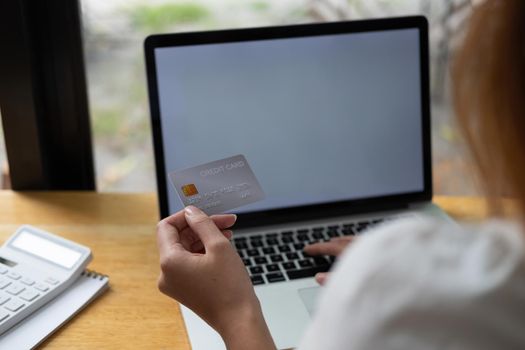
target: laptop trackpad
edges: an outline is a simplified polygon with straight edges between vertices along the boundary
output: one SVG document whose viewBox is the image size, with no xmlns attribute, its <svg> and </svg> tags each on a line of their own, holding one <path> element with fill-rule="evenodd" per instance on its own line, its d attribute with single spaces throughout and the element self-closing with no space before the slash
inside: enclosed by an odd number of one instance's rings
<svg viewBox="0 0 525 350">
<path fill-rule="evenodd" d="M 306 308 L 311 318 L 313 316 L 315 309 L 317 305 L 318 297 L 321 287 L 309 287 L 311 288 L 307 288 L 299 289 L 298 292 L 302 301 Z"/>
</svg>

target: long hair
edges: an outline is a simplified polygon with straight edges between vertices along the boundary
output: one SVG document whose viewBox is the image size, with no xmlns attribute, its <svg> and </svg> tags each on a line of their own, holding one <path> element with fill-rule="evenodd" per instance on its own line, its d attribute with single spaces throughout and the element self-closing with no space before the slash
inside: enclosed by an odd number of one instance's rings
<svg viewBox="0 0 525 350">
<path fill-rule="evenodd" d="M 482 184 L 493 210 L 500 209 L 498 198 L 504 195 L 517 198 L 521 206 L 521 213 L 525 213 L 525 0 L 485 0 L 482 4 L 478 5 L 471 16 L 463 45 L 457 53 L 452 68 L 453 94 L 455 109 L 459 126 L 470 148 L 471 154 L 478 169 Z"/>
</svg>

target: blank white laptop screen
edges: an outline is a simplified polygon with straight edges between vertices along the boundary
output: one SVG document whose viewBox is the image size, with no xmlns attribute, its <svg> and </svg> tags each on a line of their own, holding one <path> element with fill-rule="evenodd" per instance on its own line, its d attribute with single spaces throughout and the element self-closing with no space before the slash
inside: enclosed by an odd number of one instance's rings
<svg viewBox="0 0 525 350">
<path fill-rule="evenodd" d="M 422 133 L 419 31 L 415 28 L 373 32 L 240 42 L 156 48 L 155 53 L 163 144 L 166 169 L 171 171 L 238 154 L 245 155 L 266 194 L 266 199 L 235 211 L 245 212 L 354 199 L 358 199 L 423 191 L 424 186 Z M 180 210 L 182 206 L 171 184 L 167 182 L 169 212 Z"/>
</svg>

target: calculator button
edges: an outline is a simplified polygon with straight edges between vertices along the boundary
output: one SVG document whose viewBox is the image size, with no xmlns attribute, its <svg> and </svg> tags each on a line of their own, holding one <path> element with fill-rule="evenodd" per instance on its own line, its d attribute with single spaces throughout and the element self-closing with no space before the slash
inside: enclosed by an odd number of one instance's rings
<svg viewBox="0 0 525 350">
<path fill-rule="evenodd" d="M 6 278 L 0 278 L 0 289 L 2 289 L 9 285 L 10 283 L 11 285 L 11 281 Z"/>
<path fill-rule="evenodd" d="M 4 274 L 8 272 L 8 269 L 5 267 L 0 265 L 0 274 Z"/>
<path fill-rule="evenodd" d="M 8 312 L 4 310 L 0 310 L 0 322 L 4 320 L 9 316 L 9 312 Z"/>
<path fill-rule="evenodd" d="M 10 271 L 7 275 L 8 277 L 12 279 L 17 280 L 21 278 L 21 275 L 14 271 Z"/>
<path fill-rule="evenodd" d="M 17 295 L 25 289 L 22 285 L 17 284 L 13 284 L 7 288 L 6 291 L 8 293 L 13 295 Z"/>
<path fill-rule="evenodd" d="M 14 312 L 20 309 L 25 305 L 23 302 L 16 299 L 12 299 L 6 303 L 4 307 L 6 309 Z"/>
<path fill-rule="evenodd" d="M 33 300 L 40 295 L 40 294 L 33 290 L 26 290 L 20 294 L 19 297 L 24 300 L 28 301 L 32 301 Z"/>
<path fill-rule="evenodd" d="M 39 283 L 35 285 L 35 288 L 41 291 L 45 292 L 50 289 L 49 288 L 48 286 L 42 283 Z"/>
<path fill-rule="evenodd" d="M 46 278 L 45 282 L 50 284 L 55 285 L 59 283 L 60 282 L 56 279 L 52 277 L 47 277 L 49 278 Z"/>
<path fill-rule="evenodd" d="M 4 304 L 6 302 L 10 299 L 10 297 L 6 295 L 0 295 L 0 305 Z"/>
<path fill-rule="evenodd" d="M 33 285 L 35 282 L 32 280 L 26 277 L 25 277 L 21 279 L 21 282 L 29 286 Z"/>
</svg>

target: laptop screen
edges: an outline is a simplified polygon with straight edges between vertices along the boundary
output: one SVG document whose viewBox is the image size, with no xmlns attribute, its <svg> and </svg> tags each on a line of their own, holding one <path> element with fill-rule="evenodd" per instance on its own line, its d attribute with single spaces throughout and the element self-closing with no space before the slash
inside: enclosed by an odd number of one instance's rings
<svg viewBox="0 0 525 350">
<path fill-rule="evenodd" d="M 165 173 L 238 154 L 244 154 L 267 196 L 264 200 L 238 209 L 235 213 L 242 213 L 420 192 L 424 191 L 424 164 L 423 157 L 420 31 L 416 28 L 258 40 L 161 47 L 154 50 Z M 170 214 L 183 208 L 182 204 L 166 175 L 167 204 Z"/>
</svg>

